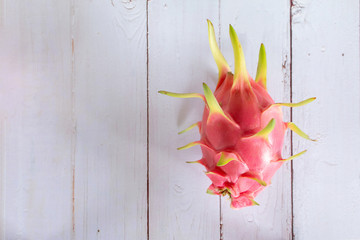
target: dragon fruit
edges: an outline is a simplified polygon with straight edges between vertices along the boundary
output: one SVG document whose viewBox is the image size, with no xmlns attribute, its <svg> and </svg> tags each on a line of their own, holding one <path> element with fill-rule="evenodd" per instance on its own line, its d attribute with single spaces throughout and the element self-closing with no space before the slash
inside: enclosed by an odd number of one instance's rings
<svg viewBox="0 0 360 240">
<path fill-rule="evenodd" d="M 312 102 L 316 98 L 310 98 L 298 103 L 275 103 L 268 93 L 266 86 L 266 73 L 267 69 L 265 48 L 262 43 L 260 48 L 258 65 L 255 81 L 247 72 L 243 50 L 234 28 L 230 25 L 229 31 L 235 58 L 234 75 L 231 71 L 217 44 L 213 24 L 208 19 L 208 30 L 210 47 L 219 71 L 219 80 L 214 92 L 203 82 L 204 94 L 192 93 L 175 93 L 164 91 L 158 92 L 170 96 L 184 98 L 201 98 L 205 103 L 202 121 L 194 124 L 179 133 L 181 134 L 197 126 L 201 136 L 200 140 L 191 143 L 179 148 L 179 150 L 188 148 L 199 144 L 203 155 L 201 159 L 190 163 L 200 163 L 206 168 L 205 173 L 212 183 L 206 193 L 218 195 L 228 195 L 231 201 L 231 207 L 236 209 L 259 204 L 254 199 L 270 182 L 273 176 L 283 163 L 304 154 L 306 150 L 285 159 L 281 156 L 285 133 L 288 128 L 308 140 L 312 140 L 292 122 L 283 122 L 281 106 L 296 107 Z"/>
</svg>

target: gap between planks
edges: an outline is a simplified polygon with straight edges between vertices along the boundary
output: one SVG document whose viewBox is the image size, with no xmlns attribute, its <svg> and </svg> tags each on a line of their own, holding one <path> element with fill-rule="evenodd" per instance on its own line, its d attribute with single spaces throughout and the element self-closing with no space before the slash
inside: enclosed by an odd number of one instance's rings
<svg viewBox="0 0 360 240">
<path fill-rule="evenodd" d="M 150 233 L 149 229 L 150 225 L 150 218 L 149 211 L 150 207 L 149 202 L 150 195 L 149 174 L 149 164 L 150 158 L 149 137 L 149 88 L 149 36 L 148 38 L 149 30 L 149 16 L 148 9 L 149 0 L 147 0 L 146 3 L 146 87 L 147 110 L 147 139 L 147 240 L 151 239 L 150 238 Z"/>
<path fill-rule="evenodd" d="M 293 45 L 292 36 L 293 36 L 292 31 L 292 10 L 293 4 L 294 6 L 293 0 L 288 0 L 290 1 L 289 8 L 289 26 L 290 30 L 289 34 L 290 42 L 290 60 L 289 73 L 290 93 L 290 103 L 294 102 L 293 101 L 292 95 L 293 91 L 292 70 L 292 60 L 293 62 L 292 53 L 292 43 Z M 295 238 L 294 233 L 294 211 L 293 202 L 294 204 L 293 195 L 293 185 L 294 187 L 293 180 L 294 182 L 293 173 L 293 161 L 290 161 L 291 172 L 290 177 L 291 175 L 291 238 L 292 240 Z M 290 156 L 293 156 L 293 131 L 290 131 Z M 290 122 L 294 121 L 293 120 L 293 110 L 294 109 L 290 108 Z"/>
<path fill-rule="evenodd" d="M 219 234 L 220 240 L 223 240 L 223 219 L 221 195 L 219 197 Z M 221 0 L 219 0 L 218 3 L 218 38 L 218 44 L 220 51 L 221 49 Z"/>
</svg>

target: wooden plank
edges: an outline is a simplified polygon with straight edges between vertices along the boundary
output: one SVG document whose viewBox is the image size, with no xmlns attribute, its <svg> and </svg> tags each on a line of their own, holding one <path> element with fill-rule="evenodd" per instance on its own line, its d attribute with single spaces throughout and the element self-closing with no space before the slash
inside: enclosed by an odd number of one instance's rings
<svg viewBox="0 0 360 240">
<path fill-rule="evenodd" d="M 289 69 L 290 58 L 289 37 L 289 1 L 284 0 L 268 2 L 257 0 L 255 1 L 221 1 L 220 12 L 221 42 L 222 51 L 229 64 L 233 65 L 233 52 L 229 35 L 228 25 L 231 24 L 236 30 L 245 52 L 247 68 L 250 74 L 255 78 L 257 65 L 259 48 L 261 43 L 265 45 L 267 54 L 268 70 L 267 79 L 268 90 L 275 101 L 285 102 L 289 102 L 290 98 Z M 270 186 L 265 189 L 256 199 L 260 206 L 248 207 L 237 211 L 230 208 L 230 201 L 222 197 L 223 226 L 223 233 L 224 239 L 291 239 L 291 179 L 290 162 L 283 165 L 281 169 L 275 175 Z M 287 134 L 283 151 L 283 156 L 289 156 L 290 152 L 290 142 L 289 134 Z M 289 109 L 283 108 L 284 119 L 289 121 Z"/>
<path fill-rule="evenodd" d="M 75 239 L 146 239 L 147 216 L 147 163 L 146 159 L 147 145 L 146 137 L 147 125 L 146 108 L 147 104 L 146 95 L 146 1 L 114 1 L 76 1 L 74 5 L 74 52 L 75 72 L 74 76 L 75 88 L 75 109 L 77 126 L 75 164 Z"/>
<path fill-rule="evenodd" d="M 1 146 L 0 165 L 1 169 L 0 184 L 0 239 L 70 239 L 72 230 L 72 199 L 71 138 L 72 132 L 71 71 L 70 8 L 68 1 L 20 1 L 16 0 L 8 1 L 2 0 L 0 4 L 0 62 L 0 135 Z"/>
<path fill-rule="evenodd" d="M 156 93 L 159 89 L 177 92 L 202 92 L 202 82 L 207 82 L 214 86 L 217 76 L 217 69 L 208 44 L 207 27 L 206 18 L 212 19 L 214 24 L 218 24 L 218 3 L 206 1 L 161 1 L 149 1 L 149 73 L 150 117 L 150 239 L 219 239 L 219 198 L 205 193 L 210 181 L 203 172 L 204 168 L 200 166 L 186 164 L 185 161 L 198 160 L 201 156 L 200 148 L 196 147 L 179 152 L 176 148 L 200 138 L 196 129 L 179 136 L 176 133 L 201 119 L 204 105 L 200 99 L 176 99 Z"/>
<path fill-rule="evenodd" d="M 344 2 L 334 0 L 306 1 L 294 1 L 293 12 L 293 100 L 295 101 L 312 96 L 317 96 L 316 102 L 304 107 L 294 109 L 293 120 L 306 132 L 319 141 L 315 143 L 306 141 L 295 135 L 294 140 L 294 153 L 308 148 L 308 153 L 301 159 L 294 161 L 294 231 L 296 239 L 356 239 L 360 238 L 359 220 L 360 216 L 360 194 L 359 190 L 360 162 L 358 158 L 358 149 L 360 145 L 360 117 L 359 50 L 359 1 L 351 0 Z"/>
</svg>

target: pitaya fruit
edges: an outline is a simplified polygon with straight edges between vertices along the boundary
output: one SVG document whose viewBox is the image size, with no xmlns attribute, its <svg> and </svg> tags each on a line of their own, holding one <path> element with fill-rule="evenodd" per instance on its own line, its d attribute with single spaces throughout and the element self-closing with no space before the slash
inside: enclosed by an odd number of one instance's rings
<svg viewBox="0 0 360 240">
<path fill-rule="evenodd" d="M 248 73 L 246 67 L 243 50 L 234 29 L 231 25 L 229 31 L 235 57 L 235 73 L 231 73 L 230 69 L 217 44 L 212 23 L 208 19 L 208 28 L 210 47 L 219 71 L 219 79 L 214 94 L 205 83 L 203 83 L 204 95 L 196 93 L 181 94 L 164 91 L 158 92 L 170 96 L 184 98 L 201 98 L 205 103 L 202 121 L 194 124 L 179 133 L 183 133 L 197 126 L 201 135 L 201 139 L 179 148 L 179 150 L 188 148 L 199 144 L 203 155 L 202 159 L 192 162 L 202 164 L 206 169 L 206 174 L 212 182 L 206 193 L 221 195 L 228 195 L 231 200 L 231 207 L 235 209 L 258 204 L 254 199 L 270 182 L 272 177 L 285 161 L 291 160 L 305 153 L 306 150 L 288 158 L 282 158 L 281 154 L 285 132 L 288 128 L 306 139 L 312 140 L 292 122 L 283 122 L 281 106 L 293 107 L 301 106 L 311 102 L 316 98 L 311 98 L 298 103 L 275 103 L 268 93 L 266 87 L 266 71 L 267 67 L 265 49 L 261 43 L 256 77 L 254 81 Z"/>
</svg>

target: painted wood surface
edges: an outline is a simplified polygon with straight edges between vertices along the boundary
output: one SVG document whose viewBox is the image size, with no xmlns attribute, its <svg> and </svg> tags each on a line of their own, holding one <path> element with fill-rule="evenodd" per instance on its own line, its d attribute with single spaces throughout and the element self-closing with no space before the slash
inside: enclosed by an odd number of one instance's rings
<svg viewBox="0 0 360 240">
<path fill-rule="evenodd" d="M 356 151 L 360 143 L 359 2 L 354 0 L 344 1 L 283 0 L 270 2 L 262 0 L 246 1 L 206 1 L 130 0 L 86 1 L 0 0 L 0 239 L 226 239 L 360 239 L 359 223 L 360 213 L 360 164 Z M 196 128 L 183 135 L 176 135 L 179 131 L 202 118 L 203 103 L 198 99 L 174 99 L 156 93 L 162 89 L 178 92 L 202 92 L 201 82 L 206 82 L 213 90 L 217 80 L 217 69 L 208 45 L 206 18 L 212 20 L 222 50 L 229 63 L 233 66 L 233 54 L 227 26 L 231 23 L 236 30 L 245 52 L 247 67 L 251 75 L 255 75 L 260 42 L 265 44 L 268 61 L 268 88 L 275 101 L 299 101 L 316 95 L 317 101 L 301 108 L 283 109 L 285 120 L 292 120 L 318 141 L 314 143 L 287 133 L 283 157 L 308 149 L 307 154 L 293 162 L 293 169 L 289 162 L 275 175 L 270 186 L 258 196 L 259 207 L 251 207 L 237 211 L 231 209 L 227 199 L 205 194 L 210 182 L 203 173 L 203 167 L 184 163 L 201 158 L 200 148 L 196 147 L 181 152 L 175 149 L 199 138 Z"/>
<path fill-rule="evenodd" d="M 219 239 L 220 233 L 220 220 L 219 197 L 206 194 L 206 190 L 211 183 L 204 173 L 203 167 L 198 164 L 187 164 L 186 161 L 195 161 L 201 158 L 200 146 L 178 152 L 176 148 L 200 139 L 197 128 L 180 136 L 176 133 L 201 120 L 204 103 L 199 99 L 177 99 L 158 94 L 160 89 L 176 92 L 202 92 L 202 82 L 210 82 L 214 84 L 217 77 L 216 66 L 213 60 L 208 43 L 206 19 L 218 16 L 218 5 L 216 1 L 209 3 L 205 1 L 149 1 L 149 84 L 150 106 L 150 189 L 150 239 Z M 217 23 L 216 17 L 213 23 Z"/>
<path fill-rule="evenodd" d="M 72 231 L 72 132 L 74 131 L 72 117 L 73 112 L 71 70 L 70 5 L 67 1 L 51 1 L 46 4 L 42 1 L 1 1 L 0 52 L 0 76 L 1 156 L 0 170 L 1 176 L 0 239 L 70 239 Z"/>
<path fill-rule="evenodd" d="M 146 69 L 146 2 L 112 1 L 75 1 L 73 5 L 73 32 L 74 51 L 73 55 L 74 71 L 72 78 L 74 83 L 75 110 L 76 134 L 74 168 L 75 206 L 74 211 L 74 239 L 146 239 L 147 230 L 147 164 L 146 160 L 147 150 L 147 118 L 146 113 L 147 105 L 146 94 L 147 90 Z"/>
<path fill-rule="evenodd" d="M 317 101 L 308 106 L 294 109 L 293 116 L 294 122 L 298 123 L 301 128 L 319 141 L 315 143 L 307 142 L 294 135 L 294 153 L 298 152 L 307 148 L 309 153 L 300 160 L 294 162 L 294 232 L 297 239 L 360 239 L 360 204 L 360 162 L 358 156 L 358 149 L 360 145 L 360 102 L 359 59 L 359 1 L 351 1 L 341 2 L 334 0 L 329 1 L 296 1 L 293 10 L 293 100 L 297 101 L 308 97 L 317 96 Z"/>
</svg>

